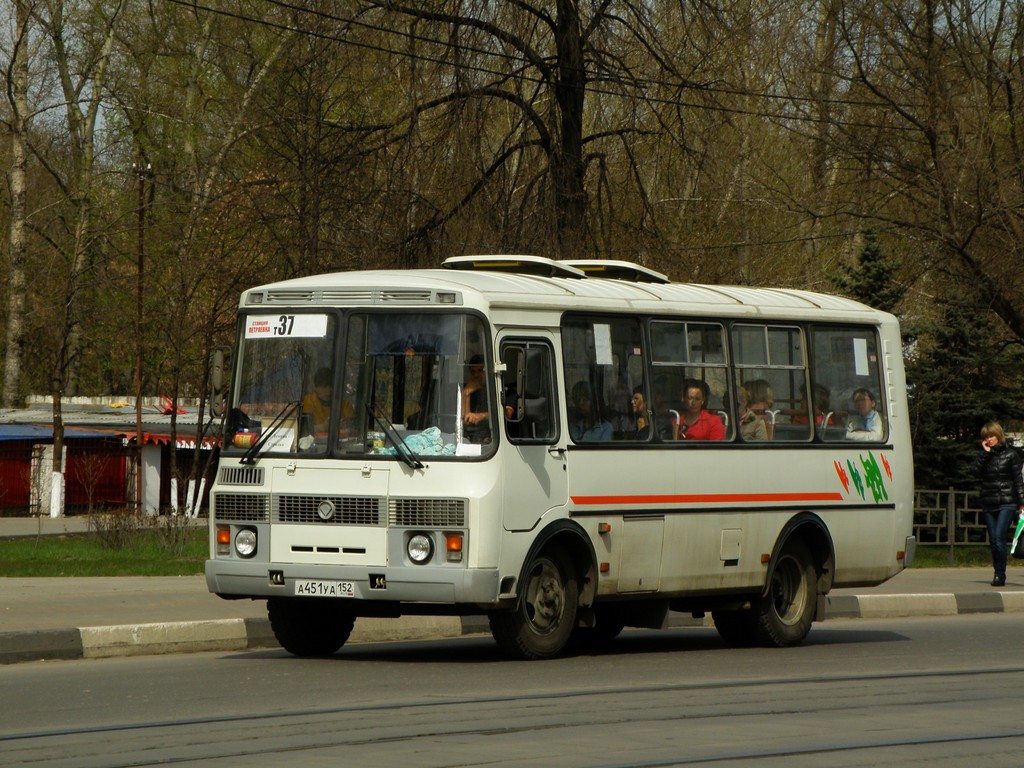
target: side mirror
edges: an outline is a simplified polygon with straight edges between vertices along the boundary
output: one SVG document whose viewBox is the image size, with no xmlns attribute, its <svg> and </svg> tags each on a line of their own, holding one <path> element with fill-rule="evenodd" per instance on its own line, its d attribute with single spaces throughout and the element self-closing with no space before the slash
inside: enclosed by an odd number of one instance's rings
<svg viewBox="0 0 1024 768">
<path fill-rule="evenodd" d="M 507 421 L 518 422 L 523 419 L 525 400 L 523 396 L 525 382 L 524 351 L 521 347 L 507 346 L 502 351 L 502 361 L 505 366 L 505 370 L 502 377 L 502 389 L 501 398 L 503 409 L 511 407 L 512 411 L 511 415 L 506 411 Z"/>
<path fill-rule="evenodd" d="M 215 418 L 220 418 L 224 415 L 228 398 L 228 388 L 226 370 L 230 365 L 231 357 L 231 350 L 226 347 L 219 347 L 214 349 L 211 367 L 209 408 L 211 415 Z"/>
</svg>

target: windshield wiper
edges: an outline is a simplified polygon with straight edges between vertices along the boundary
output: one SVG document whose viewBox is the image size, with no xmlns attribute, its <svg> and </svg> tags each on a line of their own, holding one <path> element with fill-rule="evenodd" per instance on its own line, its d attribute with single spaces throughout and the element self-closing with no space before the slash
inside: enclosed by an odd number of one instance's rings
<svg viewBox="0 0 1024 768">
<path fill-rule="evenodd" d="M 424 468 L 423 464 L 396 429 L 391 421 L 385 415 L 376 413 L 374 406 L 367 402 L 365 407 L 373 420 L 382 427 L 395 446 L 397 455 L 410 467 L 415 469 Z"/>
<path fill-rule="evenodd" d="M 287 403 L 281 411 L 274 419 L 270 425 L 248 449 L 240 460 L 241 464 L 254 464 L 259 457 L 261 450 L 268 440 L 286 420 L 302 404 L 301 400 Z"/>
</svg>

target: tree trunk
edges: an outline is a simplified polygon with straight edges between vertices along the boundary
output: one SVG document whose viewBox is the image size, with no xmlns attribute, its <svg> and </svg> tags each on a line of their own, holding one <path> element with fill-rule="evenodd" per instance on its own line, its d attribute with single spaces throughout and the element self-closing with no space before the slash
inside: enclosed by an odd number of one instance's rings
<svg viewBox="0 0 1024 768">
<path fill-rule="evenodd" d="M 587 78 L 584 67 L 582 29 L 576 0 L 559 0 L 556 36 L 558 55 L 557 81 L 555 91 L 559 112 L 559 134 L 557 144 L 553 147 L 551 162 L 556 223 L 561 258 L 579 257 L 584 251 L 583 236 L 587 202 L 584 184 L 585 170 L 583 155 L 583 113 Z"/>
<path fill-rule="evenodd" d="M 11 202 L 9 237 L 8 305 L 2 404 L 7 408 L 13 407 L 19 399 L 22 351 L 24 339 L 25 267 L 26 241 L 25 237 L 28 110 L 28 30 L 30 17 L 28 0 L 16 0 L 16 38 L 12 59 L 10 89 L 12 100 L 11 132 L 12 136 L 10 178 Z"/>
</svg>

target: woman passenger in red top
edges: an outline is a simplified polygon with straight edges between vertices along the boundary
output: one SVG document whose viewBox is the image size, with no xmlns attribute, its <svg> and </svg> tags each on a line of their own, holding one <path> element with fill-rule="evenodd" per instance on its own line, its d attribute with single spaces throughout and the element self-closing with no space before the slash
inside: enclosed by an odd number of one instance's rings
<svg viewBox="0 0 1024 768">
<path fill-rule="evenodd" d="M 709 391 L 706 383 L 694 380 L 689 380 L 684 384 L 683 395 L 684 412 L 680 416 L 680 423 L 675 426 L 674 433 L 674 439 L 701 440 L 723 440 L 725 436 L 724 424 L 718 415 L 704 410 Z"/>
</svg>

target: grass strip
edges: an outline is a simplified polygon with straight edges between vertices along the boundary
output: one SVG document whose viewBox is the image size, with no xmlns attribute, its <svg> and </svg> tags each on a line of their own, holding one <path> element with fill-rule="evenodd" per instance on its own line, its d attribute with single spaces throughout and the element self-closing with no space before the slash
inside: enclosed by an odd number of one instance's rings
<svg viewBox="0 0 1024 768">
<path fill-rule="evenodd" d="M 0 539 L 0 577 L 74 577 L 97 576 L 168 576 L 202 574 L 208 551 L 207 530 L 199 528 L 179 534 L 172 542 L 158 531 L 138 531 L 120 546 L 112 547 L 97 534 L 76 534 Z"/>
</svg>

